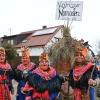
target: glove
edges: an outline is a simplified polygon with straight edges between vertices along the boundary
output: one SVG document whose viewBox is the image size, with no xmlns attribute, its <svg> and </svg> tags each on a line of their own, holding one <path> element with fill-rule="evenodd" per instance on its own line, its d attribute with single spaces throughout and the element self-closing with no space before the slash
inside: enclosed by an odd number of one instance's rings
<svg viewBox="0 0 100 100">
<path fill-rule="evenodd" d="M 23 89 L 22 87 L 21 89 L 21 93 L 26 94 L 28 93 L 28 91 Z"/>
</svg>

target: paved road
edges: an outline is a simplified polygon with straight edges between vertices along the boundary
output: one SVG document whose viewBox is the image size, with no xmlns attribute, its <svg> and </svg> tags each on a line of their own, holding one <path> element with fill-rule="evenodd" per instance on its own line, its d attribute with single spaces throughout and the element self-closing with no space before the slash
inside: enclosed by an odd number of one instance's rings
<svg viewBox="0 0 100 100">
<path fill-rule="evenodd" d="M 14 90 L 14 95 L 11 95 L 12 100 L 16 100 L 16 96 L 17 86 L 17 82 L 13 80 Z"/>
</svg>

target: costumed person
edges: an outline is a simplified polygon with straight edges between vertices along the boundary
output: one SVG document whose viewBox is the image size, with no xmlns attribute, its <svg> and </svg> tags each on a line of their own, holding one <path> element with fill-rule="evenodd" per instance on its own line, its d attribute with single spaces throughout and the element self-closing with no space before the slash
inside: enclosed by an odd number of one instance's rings
<svg viewBox="0 0 100 100">
<path fill-rule="evenodd" d="M 56 70 L 52 67 L 49 64 L 48 58 L 48 54 L 44 52 L 44 54 L 43 52 L 39 58 L 39 65 L 28 77 L 28 82 L 24 88 L 23 87 L 23 92 L 26 92 L 27 93 L 31 91 L 32 93 L 31 99 L 29 100 L 56 100 L 57 97 L 58 99 L 58 95 L 61 88 L 62 82 L 64 82 L 64 78 L 63 78 L 57 74 Z"/>
<path fill-rule="evenodd" d="M 97 78 L 95 80 L 91 79 L 89 80 L 89 84 L 94 85 L 92 84 L 96 84 L 96 96 L 97 100 L 98 100 L 98 97 L 100 100 L 100 58 L 96 60 L 98 61 L 96 63 L 97 73 Z"/>
<path fill-rule="evenodd" d="M 17 69 L 14 70 L 15 76 L 14 74 L 14 79 L 18 82 L 17 91 L 17 93 L 16 100 L 26 100 L 24 99 L 28 96 L 27 95 L 22 93 L 21 90 L 25 85 L 26 84 L 25 73 L 27 76 L 27 73 L 33 71 L 36 67 L 36 65 L 30 61 L 30 52 L 28 47 L 22 47 L 21 50 L 21 59 L 22 63 L 19 65 L 18 65 Z M 30 94 L 31 93 L 27 94 L 30 95 Z"/>
<path fill-rule="evenodd" d="M 89 89 L 88 87 L 89 92 L 90 100 L 95 100 L 95 89 L 94 85 L 95 83 L 95 87 L 96 86 L 96 82 L 93 82 L 94 84 L 90 84 L 93 83 L 91 81 L 92 79 L 93 81 L 92 76 L 95 69 L 95 73 L 97 76 L 98 78 L 98 74 L 97 63 L 97 59 L 95 58 L 97 58 L 94 53 L 90 47 L 92 47 L 88 44 L 88 40 L 87 42 L 85 42 L 84 41 L 82 50 L 83 52 L 82 51 L 83 55 L 85 50 L 86 54 L 85 52 L 85 58 L 88 54 L 89 59 L 90 57 L 89 62 L 95 63 L 94 64 L 94 66 L 91 73 L 89 81 Z M 96 77 L 96 79 L 97 79 L 97 78 Z"/>
<path fill-rule="evenodd" d="M 100 58 L 98 58 L 97 63 L 98 76 L 99 77 L 95 80 L 97 84 L 96 90 L 96 94 L 97 98 L 99 98 L 100 100 Z"/>
<path fill-rule="evenodd" d="M 91 100 L 89 97 L 88 91 L 89 85 L 89 80 L 91 77 L 91 73 L 93 74 L 92 76 L 92 79 L 95 79 L 96 77 L 96 70 L 95 70 L 93 71 L 94 66 L 94 65 L 89 59 L 89 57 L 87 60 L 87 49 L 83 49 L 80 45 L 78 48 L 77 46 L 77 49 L 75 53 L 75 61 L 73 67 L 70 72 L 69 75 L 69 84 L 73 89 L 74 100 Z M 92 73 L 92 72 L 92 71 L 94 72 Z"/>
<path fill-rule="evenodd" d="M 98 73 L 98 77 L 100 80 L 100 58 L 98 56 L 97 59 L 96 66 Z"/>
<path fill-rule="evenodd" d="M 12 75 L 12 70 L 10 64 L 7 63 L 6 58 L 6 53 L 4 48 L 2 47 L 0 47 L 0 100 L 11 100 L 10 90 L 12 89 L 12 84 L 9 83 L 11 83 Z"/>
</svg>

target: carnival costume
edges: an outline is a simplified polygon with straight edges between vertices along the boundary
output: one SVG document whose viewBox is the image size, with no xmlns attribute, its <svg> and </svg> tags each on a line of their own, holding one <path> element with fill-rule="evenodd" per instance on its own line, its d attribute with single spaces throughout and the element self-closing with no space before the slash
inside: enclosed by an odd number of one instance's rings
<svg viewBox="0 0 100 100">
<path fill-rule="evenodd" d="M 30 58 L 29 49 L 25 47 L 22 47 L 21 49 L 22 57 L 22 63 L 19 65 L 18 65 L 17 69 L 14 70 L 15 76 L 14 77 L 15 79 L 18 83 L 17 90 L 17 95 L 16 100 L 27 100 L 25 98 L 28 96 L 24 94 L 21 92 L 21 90 L 25 85 L 26 84 L 25 73 L 27 73 L 33 71 L 35 68 L 36 67 L 35 64 L 30 62 Z M 28 60 L 24 60 L 23 62 L 23 59 L 27 59 Z M 28 95 L 30 95 L 29 93 Z"/>
<path fill-rule="evenodd" d="M 100 58 L 99 58 L 96 64 L 96 67 L 98 72 L 97 76 L 98 74 L 98 78 L 94 81 L 97 83 L 96 94 L 97 97 L 100 98 Z"/>
<path fill-rule="evenodd" d="M 79 47 L 75 54 L 76 56 L 77 54 L 79 58 L 80 56 L 84 57 L 80 59 L 84 59 L 84 60 L 80 62 L 76 62 L 76 58 L 75 61 L 75 63 L 71 71 L 70 70 L 69 79 L 69 85 L 73 88 L 74 92 L 74 100 L 89 100 L 89 95 L 88 93 L 87 95 L 89 86 L 88 82 L 91 77 L 91 75 L 94 65 L 92 62 L 87 62 L 85 57 L 86 57 L 87 50 L 83 49 L 86 51 L 82 51 L 84 50 L 80 48 Z M 96 70 L 94 70 L 93 73 L 92 78 L 95 79 L 97 75 Z"/>
<path fill-rule="evenodd" d="M 23 89 L 24 92 L 28 91 L 27 92 L 27 94 L 30 90 L 32 92 L 32 96 L 30 100 L 56 100 L 56 99 L 61 88 L 62 82 L 64 82 L 63 78 L 58 75 L 54 68 L 44 64 L 43 66 L 45 67 L 43 68 L 42 69 L 40 64 L 39 67 L 34 70 L 33 73 L 31 73 L 28 77 L 28 82 L 24 88 Z M 41 54 L 40 59 L 39 58 L 40 63 L 48 63 L 48 57 L 46 53 L 42 53 L 44 54 Z"/>
<path fill-rule="evenodd" d="M 10 83 L 11 83 L 11 80 L 13 75 L 12 74 L 12 70 L 10 65 L 6 62 L 5 57 L 5 49 L 1 47 L 0 48 L 0 100 L 11 100 L 10 91 L 11 87 L 12 87 Z M 10 86 L 10 87 L 9 88 L 9 86 Z"/>
</svg>

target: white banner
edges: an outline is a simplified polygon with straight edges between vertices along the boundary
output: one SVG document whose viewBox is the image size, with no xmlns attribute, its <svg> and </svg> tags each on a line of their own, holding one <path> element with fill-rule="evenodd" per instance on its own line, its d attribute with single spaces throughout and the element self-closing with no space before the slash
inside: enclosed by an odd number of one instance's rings
<svg viewBox="0 0 100 100">
<path fill-rule="evenodd" d="M 81 1 L 59 1 L 57 2 L 56 13 L 56 19 L 59 20 L 73 20 L 78 21 L 82 20 L 82 14 L 83 6 L 83 2 Z"/>
</svg>

